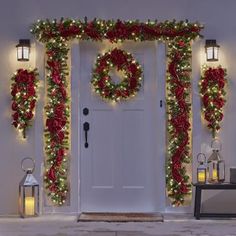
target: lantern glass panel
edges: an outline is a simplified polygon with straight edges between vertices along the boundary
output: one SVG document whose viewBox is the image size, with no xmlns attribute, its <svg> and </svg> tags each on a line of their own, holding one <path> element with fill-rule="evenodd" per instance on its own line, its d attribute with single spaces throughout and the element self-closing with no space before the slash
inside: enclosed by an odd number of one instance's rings
<svg viewBox="0 0 236 236">
<path fill-rule="evenodd" d="M 21 217 L 25 218 L 26 217 L 30 217 L 39 215 L 39 186 L 37 185 L 33 186 L 20 186 L 19 189 L 19 210 Z"/>
<path fill-rule="evenodd" d="M 224 160 L 220 160 L 218 163 L 218 178 L 219 182 L 224 182 L 225 178 L 225 164 Z"/>
<path fill-rule="evenodd" d="M 17 47 L 17 60 L 22 60 L 22 47 L 18 46 L 20 47 Z"/>
<path fill-rule="evenodd" d="M 208 164 L 208 176 L 209 174 L 208 178 L 209 182 L 218 182 L 218 174 L 217 161 L 213 161 L 209 163 Z"/>
<path fill-rule="evenodd" d="M 205 154 L 201 153 L 200 152 L 197 156 L 197 160 L 199 164 L 197 168 L 197 182 L 200 183 L 206 183 L 207 175 L 206 159 L 206 158 Z"/>
<path fill-rule="evenodd" d="M 214 47 L 214 59 L 217 60 L 218 60 L 218 57 L 219 47 Z"/>
<path fill-rule="evenodd" d="M 197 170 L 197 182 L 200 183 L 205 183 L 206 181 L 206 169 L 204 165 L 204 167 L 200 167 L 200 165 Z"/>
<path fill-rule="evenodd" d="M 29 60 L 29 47 L 25 46 L 23 46 L 23 59 L 25 60 Z"/>
<path fill-rule="evenodd" d="M 208 47 L 206 48 L 207 60 L 212 60 L 214 58 L 213 55 L 213 47 Z"/>
</svg>

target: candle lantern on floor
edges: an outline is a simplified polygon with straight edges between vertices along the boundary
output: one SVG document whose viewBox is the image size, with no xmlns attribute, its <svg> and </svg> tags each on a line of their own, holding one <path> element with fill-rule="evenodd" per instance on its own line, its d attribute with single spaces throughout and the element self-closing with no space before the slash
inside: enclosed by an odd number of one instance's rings
<svg viewBox="0 0 236 236">
<path fill-rule="evenodd" d="M 206 158 L 205 154 L 201 153 L 200 152 L 197 156 L 197 160 L 199 164 L 197 168 L 197 182 L 200 183 L 206 183 L 207 177 L 206 178 L 207 174 L 206 159 Z"/>
<path fill-rule="evenodd" d="M 19 184 L 19 210 L 20 216 L 24 218 L 26 217 L 30 217 L 37 216 L 39 213 L 39 185 L 37 181 L 33 175 L 33 172 L 35 168 L 35 163 L 33 159 L 28 157 L 27 157 L 23 159 L 21 163 L 21 167 L 24 172 L 26 172 L 25 175 Z M 24 165 L 25 163 L 31 161 L 34 165 L 30 168 L 25 168 Z"/>
<path fill-rule="evenodd" d="M 221 143 L 218 139 L 214 139 L 211 144 L 212 152 L 212 153 L 208 159 L 208 172 L 209 176 L 208 177 L 208 181 L 211 183 L 217 183 L 224 182 L 225 178 L 225 163 L 221 156 L 220 152 L 222 148 L 222 144 Z"/>
</svg>

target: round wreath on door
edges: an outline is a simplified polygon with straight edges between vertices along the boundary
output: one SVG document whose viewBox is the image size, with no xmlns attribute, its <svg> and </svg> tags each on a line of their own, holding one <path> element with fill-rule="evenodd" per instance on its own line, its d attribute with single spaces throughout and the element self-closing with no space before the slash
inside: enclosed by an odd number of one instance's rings
<svg viewBox="0 0 236 236">
<path fill-rule="evenodd" d="M 122 99 L 127 99 L 136 95 L 139 90 L 141 86 L 142 76 L 142 70 L 140 65 L 134 58 L 131 54 L 120 49 L 115 48 L 109 51 L 102 55 L 98 55 L 97 58 L 95 67 L 93 71 L 92 78 L 91 82 L 94 88 L 95 92 L 105 99 L 116 102 Z M 117 84 L 113 82 L 111 77 L 109 73 L 112 68 L 116 67 L 118 71 L 124 72 L 124 76 L 121 82 Z"/>
</svg>

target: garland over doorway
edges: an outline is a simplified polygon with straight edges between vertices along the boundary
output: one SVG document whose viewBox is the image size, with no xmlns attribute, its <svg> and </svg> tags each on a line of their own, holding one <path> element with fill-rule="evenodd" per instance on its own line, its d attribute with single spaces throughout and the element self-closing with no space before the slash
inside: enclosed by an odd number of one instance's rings
<svg viewBox="0 0 236 236">
<path fill-rule="evenodd" d="M 191 126 L 190 122 L 191 116 L 191 102 L 190 98 L 191 86 L 191 66 L 190 62 L 191 56 L 191 41 L 200 36 L 200 32 L 203 27 L 197 23 L 190 23 L 187 21 L 169 21 L 161 22 L 148 20 L 148 22 L 112 20 L 99 20 L 95 19 L 88 22 L 86 17 L 85 20 L 61 19 L 60 21 L 40 20 L 32 26 L 31 31 L 39 41 L 45 43 L 47 58 L 47 79 L 48 85 L 47 98 L 47 103 L 45 107 L 46 114 L 45 148 L 47 163 L 45 178 L 46 187 L 52 201 L 57 205 L 64 205 L 69 187 L 67 178 L 68 170 L 68 150 L 70 138 L 69 129 L 70 100 L 67 93 L 68 87 L 68 67 L 67 60 L 69 49 L 67 42 L 73 39 L 97 41 L 108 40 L 112 43 L 121 42 L 126 40 L 141 41 L 151 41 L 158 40 L 167 43 L 168 49 L 167 57 L 168 65 L 166 82 L 167 86 L 167 156 L 166 164 L 167 168 L 166 179 L 168 196 L 171 198 L 173 206 L 184 204 L 185 196 L 191 192 L 189 181 L 189 177 L 186 169 L 186 164 L 191 162 L 190 154 L 191 154 L 190 134 Z"/>
</svg>

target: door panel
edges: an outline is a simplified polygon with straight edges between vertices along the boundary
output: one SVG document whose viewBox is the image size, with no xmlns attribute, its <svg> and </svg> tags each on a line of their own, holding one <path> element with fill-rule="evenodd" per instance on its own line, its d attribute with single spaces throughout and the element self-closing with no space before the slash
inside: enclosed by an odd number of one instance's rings
<svg viewBox="0 0 236 236">
<path fill-rule="evenodd" d="M 114 117 L 114 113 L 110 110 L 97 110 L 92 118 L 91 137 L 90 136 L 92 152 L 91 159 L 92 157 L 92 173 L 91 171 L 93 181 L 92 186 L 94 188 L 112 188 L 114 184 L 114 163 L 115 151 L 114 147 L 115 143 L 115 136 L 110 135 L 116 131 L 115 127 L 113 124 Z M 101 134 L 103 134 L 103 138 L 101 140 Z M 103 148 L 108 147 L 110 148 Z"/>
<path fill-rule="evenodd" d="M 144 127 L 144 110 L 125 110 L 122 114 L 123 121 L 122 124 L 122 147 L 121 154 L 119 158 L 121 159 L 121 169 L 122 173 L 121 178 L 121 186 L 126 189 L 131 188 L 144 188 L 147 172 L 146 174 L 147 167 L 146 169 L 145 152 L 145 145 L 143 141 Z"/>
<path fill-rule="evenodd" d="M 79 98 L 81 114 L 84 107 L 89 107 L 89 115 L 85 116 L 81 115 L 80 139 L 81 140 L 80 151 L 80 199 L 81 211 L 86 212 L 153 212 L 158 211 L 162 206 L 159 200 L 164 198 L 157 195 L 164 194 L 160 185 L 159 178 L 163 171 L 159 171 L 165 167 L 157 164 L 162 162 L 158 160 L 158 134 L 159 126 L 163 125 L 162 120 L 157 120 L 158 108 L 157 93 L 158 95 L 156 46 L 154 42 L 134 43 L 127 42 L 117 46 L 131 53 L 138 60 L 142 67 L 144 72 L 144 78 L 142 87 L 135 97 L 125 101 L 122 101 L 116 104 L 105 101 L 93 92 L 90 84 L 92 69 L 98 54 L 107 50 L 115 46 L 104 42 L 100 43 L 82 42 L 80 45 L 80 71 Z M 82 125 L 85 121 L 90 123 L 90 129 L 88 133 L 88 139 L 89 147 L 85 149 L 84 144 L 85 140 Z M 116 81 L 122 78 L 117 77 Z"/>
</svg>

